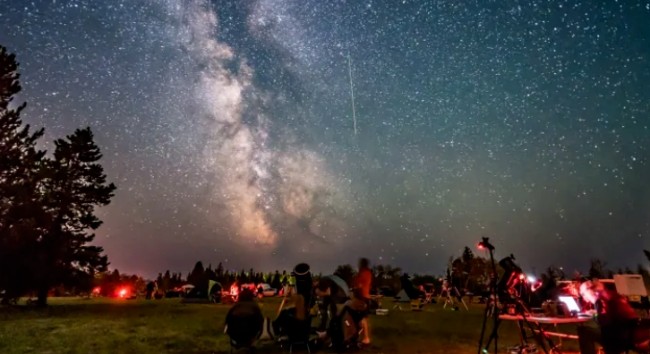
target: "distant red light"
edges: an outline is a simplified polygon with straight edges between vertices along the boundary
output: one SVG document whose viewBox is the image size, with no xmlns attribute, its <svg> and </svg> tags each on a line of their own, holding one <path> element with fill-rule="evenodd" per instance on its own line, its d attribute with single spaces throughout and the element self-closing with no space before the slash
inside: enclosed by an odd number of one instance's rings
<svg viewBox="0 0 650 354">
<path fill-rule="evenodd" d="M 128 297 L 129 293 L 129 289 L 127 287 L 123 287 L 116 290 L 116 294 L 118 298 L 122 298 L 123 299 Z"/>
<path fill-rule="evenodd" d="M 92 293 L 96 295 L 100 294 L 101 292 L 101 287 L 97 286 L 98 287 L 93 288 Z"/>
<path fill-rule="evenodd" d="M 479 243 L 478 242 L 477 247 L 479 250 L 483 250 L 484 248 L 483 244 L 481 243 Z"/>
</svg>

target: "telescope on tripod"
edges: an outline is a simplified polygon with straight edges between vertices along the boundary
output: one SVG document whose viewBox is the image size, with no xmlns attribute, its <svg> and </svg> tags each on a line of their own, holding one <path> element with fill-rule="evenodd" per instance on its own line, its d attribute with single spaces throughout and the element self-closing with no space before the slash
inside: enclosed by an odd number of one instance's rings
<svg viewBox="0 0 650 354">
<path fill-rule="evenodd" d="M 442 285 L 442 289 L 438 297 L 438 302 L 443 296 L 445 300 L 443 307 L 445 310 L 449 306 L 454 310 L 459 310 L 458 302 L 460 302 L 465 308 L 468 312 L 469 309 L 463 298 L 461 293 L 456 286 L 453 281 L 452 268 L 453 268 L 452 264 L 449 264 L 447 271 L 446 277 L 443 281 Z"/>
<path fill-rule="evenodd" d="M 489 238 L 483 237 L 477 248 L 489 251 L 492 274 L 490 280 L 489 291 L 490 295 L 486 305 L 478 348 L 478 354 L 487 354 L 492 343 L 494 343 L 494 354 L 498 353 L 498 331 L 501 323 L 500 314 L 506 314 L 520 318 L 520 330 L 523 338 L 525 338 L 525 326 L 533 333 L 535 340 L 545 353 L 549 353 L 544 342 L 548 343 L 550 350 L 555 347 L 550 338 L 538 323 L 532 323 L 526 319 L 530 315 L 530 311 L 521 296 L 521 285 L 525 285 L 526 277 L 521 268 L 515 263 L 515 259 L 512 254 L 502 259 L 498 263 L 503 270 L 503 275 L 499 278 L 497 271 L 497 267 L 494 257 L 495 247 L 489 242 Z M 492 321 L 492 328 L 488 340 L 484 342 L 488 321 L 491 317 Z"/>
</svg>

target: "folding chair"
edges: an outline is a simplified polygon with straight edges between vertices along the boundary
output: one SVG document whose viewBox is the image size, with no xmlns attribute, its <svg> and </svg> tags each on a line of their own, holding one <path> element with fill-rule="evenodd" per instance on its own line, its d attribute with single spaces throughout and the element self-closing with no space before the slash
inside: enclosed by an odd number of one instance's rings
<svg viewBox="0 0 650 354">
<path fill-rule="evenodd" d="M 426 293 L 425 291 L 425 298 L 424 303 L 429 304 L 429 303 L 433 303 L 434 299 L 433 300 L 434 294 L 435 293 L 431 292 Z"/>
<path fill-rule="evenodd" d="M 413 300 L 410 302 L 411 310 L 414 311 L 422 311 L 424 307 L 425 303 L 424 303 L 419 299 L 415 299 L 417 300 Z"/>
</svg>

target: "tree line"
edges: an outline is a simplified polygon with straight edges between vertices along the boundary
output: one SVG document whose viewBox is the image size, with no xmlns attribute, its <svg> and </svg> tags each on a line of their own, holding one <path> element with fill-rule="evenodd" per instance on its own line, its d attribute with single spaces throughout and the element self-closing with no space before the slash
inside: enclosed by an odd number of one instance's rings
<svg viewBox="0 0 650 354">
<path fill-rule="evenodd" d="M 487 291 L 492 271 L 491 263 L 487 258 L 475 255 L 469 247 L 465 247 L 460 255 L 450 257 L 447 270 L 444 274 L 423 274 L 413 273 L 409 275 L 400 268 L 385 264 L 372 265 L 373 283 L 374 291 L 396 294 L 402 287 L 402 277 L 406 275 L 415 286 L 431 286 L 436 289 L 440 290 L 443 281 L 447 281 L 463 293 L 481 294 Z M 189 283 L 198 287 L 207 289 L 208 280 L 218 281 L 227 290 L 235 281 L 239 284 L 252 283 L 268 283 L 272 288 L 279 289 L 286 283 L 291 281 L 291 274 L 286 271 L 264 272 L 257 272 L 252 268 L 247 271 L 243 269 L 239 272 L 225 270 L 221 262 L 214 270 L 211 265 L 204 269 L 203 263 L 198 261 L 185 279 L 180 278 L 180 273 L 176 274 L 168 271 L 159 274 L 156 280 L 159 288 L 166 291 L 183 284 Z M 650 273 L 647 268 L 640 264 L 633 271 L 630 267 L 614 270 L 609 268 L 606 262 L 593 258 L 590 262 L 586 272 L 576 271 L 567 275 L 561 267 L 549 266 L 543 273 L 531 274 L 542 283 L 552 287 L 557 281 L 590 278 L 612 278 L 614 274 L 639 274 L 643 276 L 647 286 L 650 286 Z M 351 285 L 356 272 L 355 268 L 349 264 L 344 264 L 336 267 L 333 274 L 342 278 L 347 284 Z M 501 275 L 504 270 L 497 264 L 497 275 Z M 318 279 L 323 274 L 313 274 L 314 278 Z M 647 258 L 650 262 L 650 253 Z"/>
<path fill-rule="evenodd" d="M 125 287 L 137 294 L 144 294 L 147 282 L 156 281 L 158 290 L 164 294 L 170 291 L 177 294 L 179 287 L 191 283 L 205 294 L 210 280 L 218 282 L 227 292 L 233 284 L 243 285 L 249 283 L 255 284 L 268 283 L 273 289 L 280 289 L 286 284 L 292 282 L 291 273 L 285 270 L 269 272 L 255 271 L 254 269 L 235 271 L 225 269 L 220 262 L 215 268 L 210 264 L 205 268 L 202 261 L 197 261 L 192 269 L 184 276 L 179 272 L 171 272 L 167 270 L 158 274 L 154 279 L 146 280 L 141 276 L 120 273 L 118 269 L 96 273 L 92 286 L 103 296 L 116 296 L 118 290 Z M 443 274 L 423 274 L 413 273 L 407 278 L 417 287 L 421 286 L 440 291 L 443 281 L 447 280 L 463 294 L 470 293 L 479 296 L 486 293 L 492 270 L 488 259 L 476 255 L 466 246 L 460 255 L 449 259 L 448 270 Z M 650 274 L 647 268 L 640 264 L 635 271 L 628 267 L 614 271 L 608 267 L 606 262 L 599 259 L 591 259 L 587 272 L 575 272 L 567 275 L 561 268 L 550 266 L 542 274 L 533 274 L 543 284 L 538 293 L 543 297 L 545 292 L 551 292 L 558 281 L 591 278 L 612 278 L 614 274 L 642 274 L 647 286 L 650 286 Z M 402 287 L 402 278 L 407 274 L 400 268 L 385 264 L 372 265 L 373 283 L 374 291 L 385 295 L 395 295 Z M 348 263 L 336 267 L 333 273 L 350 285 L 356 273 L 355 268 Z M 54 295 L 90 295 L 90 287 L 71 287 L 59 286 L 54 289 Z M 503 271 L 497 264 L 497 272 L 501 275 Z M 322 273 L 312 275 L 316 279 L 320 278 Z"/>
<path fill-rule="evenodd" d="M 101 247 L 91 244 L 95 236 L 94 232 L 103 222 L 95 215 L 96 207 L 108 205 L 116 188 L 114 184 L 108 182 L 102 166 L 98 162 L 102 156 L 90 128 L 78 129 L 68 136 L 54 141 L 54 151 L 50 154 L 38 148 L 37 144 L 44 134 L 44 128 L 33 131 L 29 124 L 24 124 L 20 116 L 27 104 L 16 104 L 13 99 L 21 90 L 17 62 L 14 54 L 8 53 L 6 47 L 0 46 L 0 293 L 2 303 L 9 303 L 29 292 L 36 292 L 38 305 L 46 305 L 49 290 L 55 286 L 78 287 L 88 287 L 92 285 L 96 272 L 106 270 L 108 261 Z"/>
</svg>

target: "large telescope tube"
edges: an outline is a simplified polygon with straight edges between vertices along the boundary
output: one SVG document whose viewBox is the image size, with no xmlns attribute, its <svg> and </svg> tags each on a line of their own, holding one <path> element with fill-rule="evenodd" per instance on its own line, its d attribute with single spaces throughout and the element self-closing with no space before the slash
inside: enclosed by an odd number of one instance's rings
<svg viewBox="0 0 650 354">
<path fill-rule="evenodd" d="M 296 281 L 296 292 L 300 295 L 302 295 L 305 301 L 304 300 L 307 312 L 311 306 L 312 292 L 312 288 L 313 284 L 312 280 L 312 276 L 310 272 L 310 266 L 306 263 L 299 263 L 293 268 L 292 275 Z"/>
</svg>

